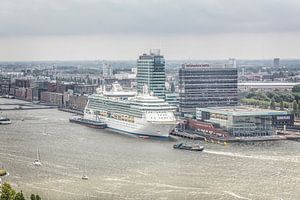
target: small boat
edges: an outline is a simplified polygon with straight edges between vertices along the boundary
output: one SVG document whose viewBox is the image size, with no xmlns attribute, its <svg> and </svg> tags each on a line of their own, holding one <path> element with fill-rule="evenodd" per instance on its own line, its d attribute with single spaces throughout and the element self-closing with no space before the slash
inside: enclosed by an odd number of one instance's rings
<svg viewBox="0 0 300 200">
<path fill-rule="evenodd" d="M 87 175 L 86 165 L 86 161 L 85 163 L 84 174 L 83 173 L 82 180 L 88 180 L 89 179 Z"/>
<path fill-rule="evenodd" d="M 173 145 L 173 148 L 176 149 L 188 150 L 193 151 L 202 151 L 204 150 L 204 146 L 202 146 L 198 144 L 194 144 L 190 145 L 186 143 L 181 143 Z"/>
<path fill-rule="evenodd" d="M 9 118 L 5 117 L 0 117 L 0 125 L 4 125 L 11 124 L 11 120 Z"/>
<path fill-rule="evenodd" d="M 33 165 L 38 167 L 42 165 L 41 160 L 40 162 L 40 157 L 39 150 L 37 147 L 37 159 L 34 160 Z"/>
</svg>

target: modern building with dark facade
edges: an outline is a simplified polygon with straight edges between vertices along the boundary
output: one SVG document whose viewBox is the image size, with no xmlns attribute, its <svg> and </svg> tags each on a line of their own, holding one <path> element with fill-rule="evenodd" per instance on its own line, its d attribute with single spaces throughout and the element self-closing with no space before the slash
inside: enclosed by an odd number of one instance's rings
<svg viewBox="0 0 300 200">
<path fill-rule="evenodd" d="M 238 101 L 237 88 L 237 82 L 238 78 L 237 69 L 233 67 L 223 66 L 213 66 L 206 64 L 184 64 L 179 71 L 179 111 L 182 116 L 187 115 L 195 115 L 196 108 L 209 107 L 228 106 L 232 106 L 237 105 Z"/>
<path fill-rule="evenodd" d="M 138 94 L 143 92 L 143 87 L 145 84 L 149 86 L 148 87 L 149 91 L 153 92 L 154 95 L 164 99 L 165 97 L 165 61 L 163 56 L 161 55 L 159 50 L 150 50 L 150 53 L 141 55 L 137 61 L 137 90 Z"/>
</svg>

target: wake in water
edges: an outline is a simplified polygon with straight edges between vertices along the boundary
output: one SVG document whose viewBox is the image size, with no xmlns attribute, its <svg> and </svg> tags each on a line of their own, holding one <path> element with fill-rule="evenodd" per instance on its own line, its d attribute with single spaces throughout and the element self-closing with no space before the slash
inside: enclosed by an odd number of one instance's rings
<svg viewBox="0 0 300 200">
<path fill-rule="evenodd" d="M 223 192 L 227 194 L 228 194 L 234 197 L 239 199 L 243 199 L 250 200 L 249 198 L 243 197 L 239 195 L 232 192 L 226 191 Z"/>
<path fill-rule="evenodd" d="M 203 152 L 210 154 L 220 155 L 233 157 L 244 158 L 254 159 L 265 160 L 279 161 L 284 162 L 289 162 L 300 163 L 299 156 L 276 156 L 258 155 L 247 155 L 239 153 L 227 152 L 222 151 L 204 150 Z"/>
</svg>

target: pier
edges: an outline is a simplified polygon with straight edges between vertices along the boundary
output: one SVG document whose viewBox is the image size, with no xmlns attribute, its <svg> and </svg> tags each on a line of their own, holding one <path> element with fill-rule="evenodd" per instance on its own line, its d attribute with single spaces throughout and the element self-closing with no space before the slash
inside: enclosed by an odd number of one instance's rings
<svg viewBox="0 0 300 200">
<path fill-rule="evenodd" d="M 231 136 L 222 137 L 215 135 L 202 132 L 185 130 L 187 131 L 182 132 L 178 131 L 177 132 L 173 131 L 170 135 L 174 136 L 188 139 L 193 140 L 204 140 L 209 143 L 222 144 L 224 144 L 236 142 L 257 142 L 270 141 L 289 140 L 300 141 L 300 133 L 292 131 L 281 133 L 274 135 L 268 136 L 264 136 L 244 137 L 229 137 Z"/>
<path fill-rule="evenodd" d="M 83 111 L 77 110 L 66 108 L 58 108 L 59 111 L 67 112 L 79 115 L 83 115 L 84 114 Z"/>
<path fill-rule="evenodd" d="M 190 139 L 193 140 L 204 140 L 205 138 L 201 136 L 191 133 L 185 132 L 174 131 L 170 133 L 170 135 L 179 137 L 184 138 Z"/>
<path fill-rule="evenodd" d="M 45 109 L 56 109 L 59 107 L 55 105 L 45 105 L 41 104 L 25 103 L 3 103 L 1 104 L 0 105 L 0 110 L 2 111 L 19 110 L 28 110 Z M 1 107 L 2 106 L 4 107 Z"/>
</svg>

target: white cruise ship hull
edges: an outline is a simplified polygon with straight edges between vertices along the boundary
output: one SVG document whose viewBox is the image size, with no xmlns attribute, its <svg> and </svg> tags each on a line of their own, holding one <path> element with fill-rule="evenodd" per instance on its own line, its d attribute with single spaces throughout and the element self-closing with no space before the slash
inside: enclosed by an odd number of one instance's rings
<svg viewBox="0 0 300 200">
<path fill-rule="evenodd" d="M 101 120 L 103 122 L 107 124 L 107 128 L 108 128 L 126 133 L 138 135 L 142 136 L 159 137 L 165 137 L 163 138 L 169 137 L 170 132 L 176 127 L 176 123 L 172 122 L 168 123 L 151 122 L 141 119 L 137 120 L 137 122 L 133 123 L 106 117 L 93 115 L 94 114 L 86 114 L 85 113 L 84 118 L 92 120 L 97 120 L 97 118 Z"/>
</svg>

